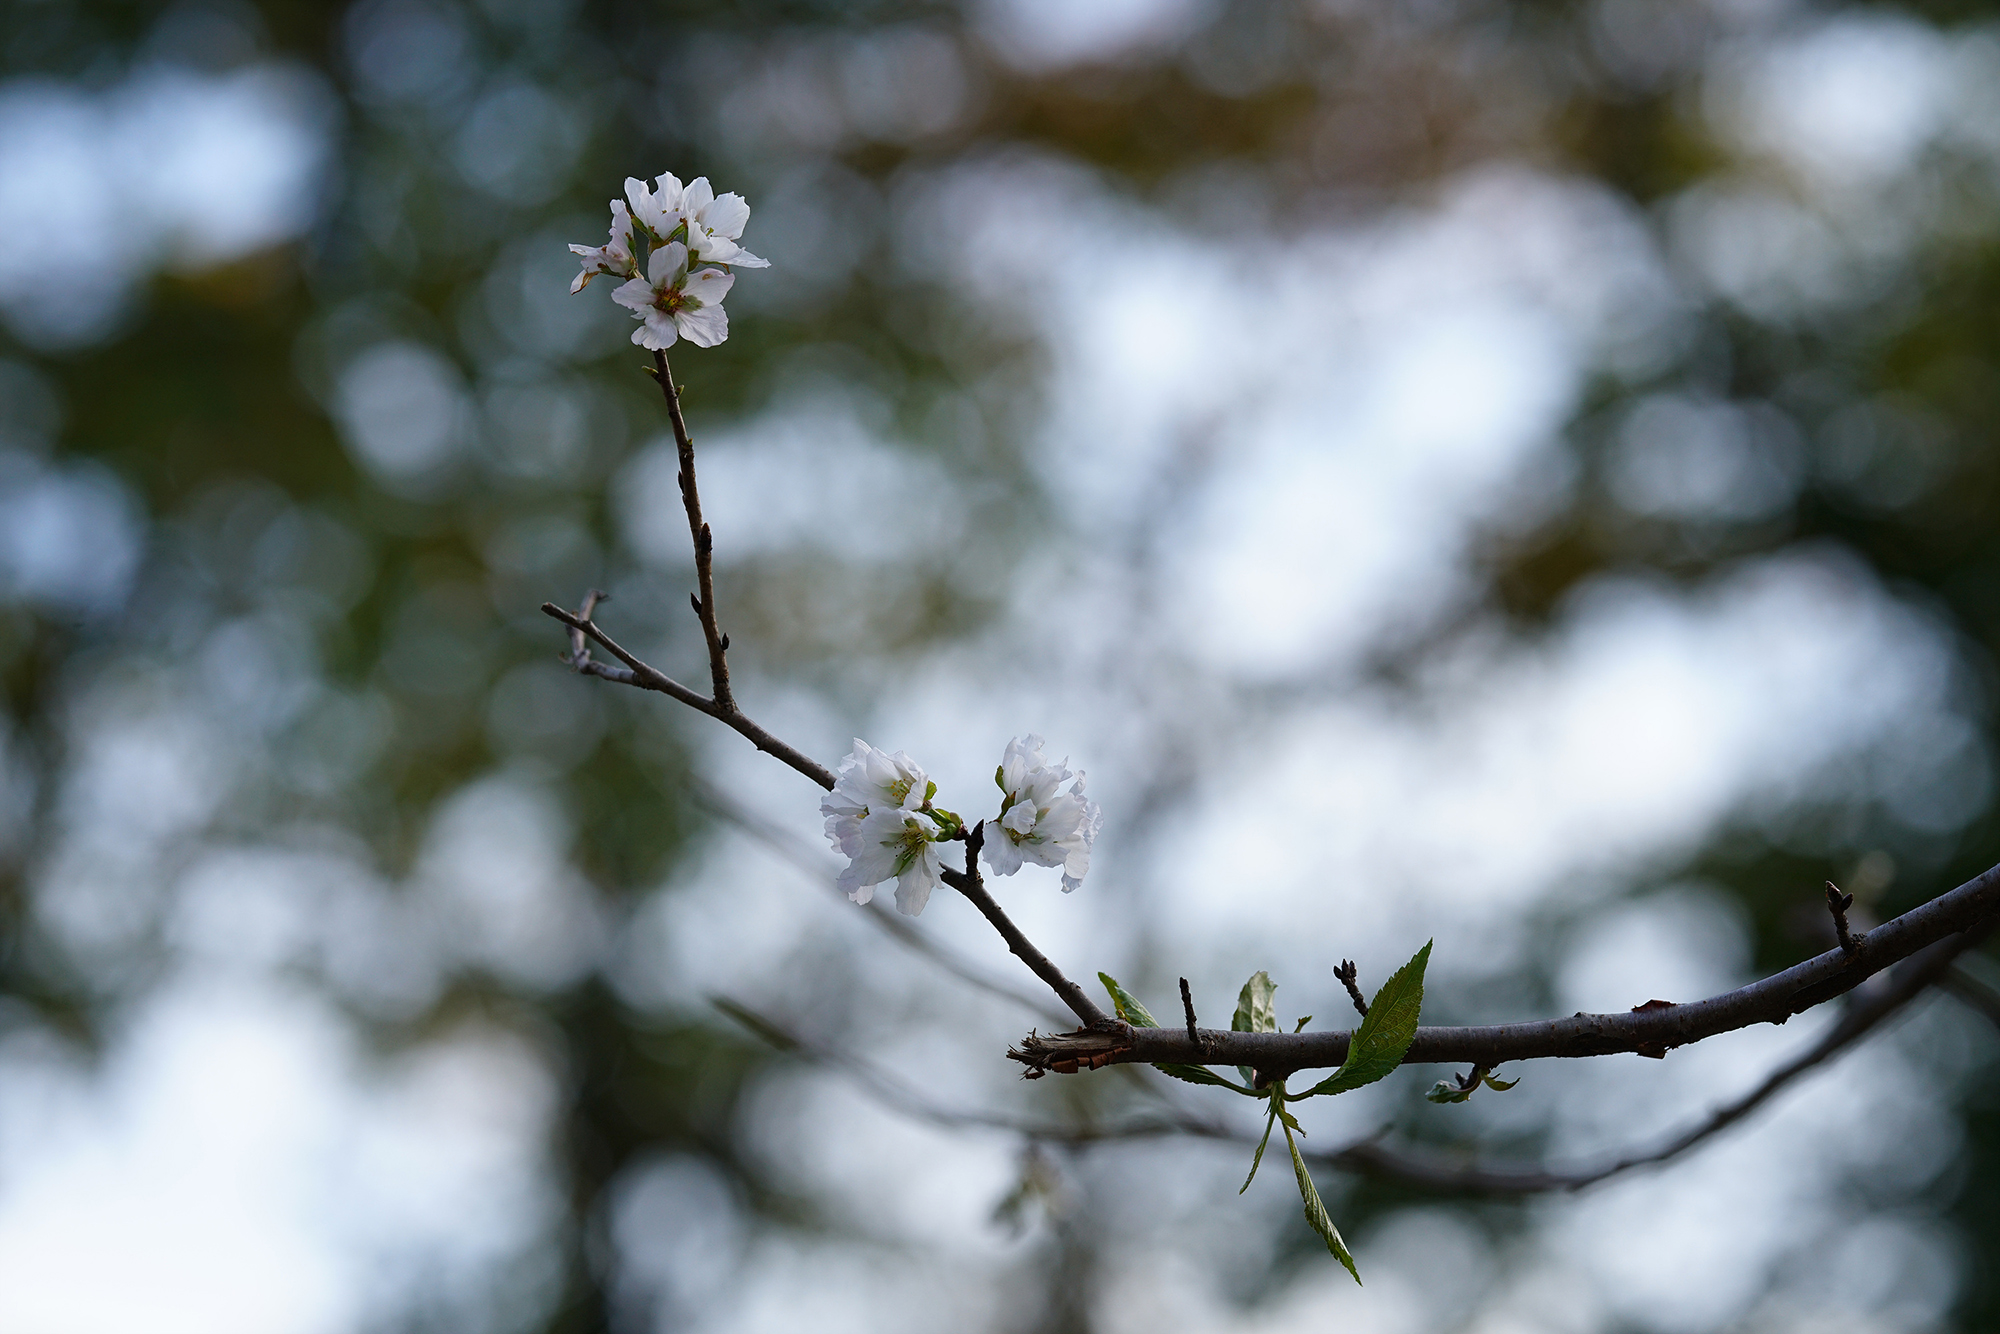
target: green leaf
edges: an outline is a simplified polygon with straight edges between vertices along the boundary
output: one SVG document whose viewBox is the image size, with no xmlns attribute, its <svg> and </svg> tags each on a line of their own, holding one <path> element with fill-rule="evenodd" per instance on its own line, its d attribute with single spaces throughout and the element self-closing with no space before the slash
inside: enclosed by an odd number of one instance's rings
<svg viewBox="0 0 2000 1334">
<path fill-rule="evenodd" d="M 1519 1077 L 1513 1080 L 1503 1080 L 1481 1067 L 1475 1067 L 1463 1084 L 1457 1080 L 1438 1081 L 1425 1095 L 1428 1101 L 1441 1104 L 1463 1103 L 1467 1101 L 1481 1084 L 1498 1092 L 1508 1091 L 1519 1083 Z"/>
<path fill-rule="evenodd" d="M 1272 1032 L 1278 1030 L 1272 999 L 1275 987 L 1267 972 L 1260 970 L 1252 975 L 1242 987 L 1236 1009 L 1232 1018 L 1231 1029 L 1237 1032 Z M 1255 1084 L 1254 1073 L 1249 1066 L 1237 1066 L 1245 1084 Z"/>
<path fill-rule="evenodd" d="M 1423 990 L 1423 977 L 1433 942 L 1429 942 L 1385 983 L 1370 1003 L 1367 1014 L 1353 1034 L 1347 1059 L 1335 1074 L 1298 1096 L 1333 1095 L 1379 1081 L 1399 1066 L 1417 1030 Z"/>
<path fill-rule="evenodd" d="M 1118 1018 L 1135 1027 L 1156 1028 L 1160 1026 L 1144 1005 L 1123 988 L 1115 979 L 1100 971 L 1098 976 L 1111 998 Z"/>
<path fill-rule="evenodd" d="M 1154 1068 L 1171 1077 L 1195 1084 L 1221 1087 L 1242 1095 L 1260 1099 L 1267 1097 L 1267 1092 L 1250 1089 L 1231 1081 L 1203 1066 L 1159 1063 Z"/>
<path fill-rule="evenodd" d="M 1248 979 L 1241 990 L 1238 1003 L 1232 1019 L 1232 1031 L 1247 1032 L 1265 1032 L 1278 1030 L 1272 1001 L 1275 985 L 1265 971 L 1260 970 Z"/>
<path fill-rule="evenodd" d="M 1356 1265 L 1338 1230 L 1330 1219 L 1292 1136 L 1292 1126 L 1287 1116 L 1286 1138 L 1302 1200 L 1306 1220 L 1325 1242 L 1331 1254 L 1344 1265 L 1357 1284 L 1361 1283 Z"/>
<path fill-rule="evenodd" d="M 1254 1179 L 1269 1141 L 1272 1129 L 1278 1118 L 1282 1105 L 1281 1095 L 1282 1083 L 1274 1085 L 1270 1094 L 1271 1111 L 1267 1117 L 1267 1124 L 1253 1157 L 1251 1169 L 1243 1185 L 1239 1190 L 1239 1195 L 1245 1192 Z"/>
</svg>

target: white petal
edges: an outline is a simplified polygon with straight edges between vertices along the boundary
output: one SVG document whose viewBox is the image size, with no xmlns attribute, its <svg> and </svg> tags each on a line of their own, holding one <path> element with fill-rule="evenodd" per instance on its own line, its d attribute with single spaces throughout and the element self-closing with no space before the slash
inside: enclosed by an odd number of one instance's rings
<svg viewBox="0 0 2000 1334">
<path fill-rule="evenodd" d="M 712 347 L 727 339 L 728 332 L 726 311 L 718 304 L 683 309 L 675 313 L 673 320 L 680 334 L 696 347 Z"/>
<path fill-rule="evenodd" d="M 706 263 L 734 264 L 742 249 L 731 239 L 710 235 L 697 227 L 690 230 L 690 242 L 698 252 L 700 261 Z"/>
<path fill-rule="evenodd" d="M 663 235 L 673 229 L 673 222 L 655 199 L 653 193 L 645 183 L 635 178 L 627 178 L 625 185 L 632 216 L 641 224 L 657 235 Z"/>
<path fill-rule="evenodd" d="M 1023 863 L 1019 849 L 1003 834 L 996 834 L 983 845 L 983 853 L 992 871 L 1000 876 L 1009 876 L 1017 873 Z"/>
<path fill-rule="evenodd" d="M 838 882 L 839 887 L 855 903 L 865 905 L 871 902 L 874 893 L 873 884 L 863 885 L 858 882 L 859 872 L 855 866 L 851 865 L 841 873 Z"/>
<path fill-rule="evenodd" d="M 649 259 L 648 277 L 654 289 L 667 290 L 678 285 L 678 277 L 685 270 L 687 262 L 687 247 L 679 242 L 671 242 L 653 249 Z"/>
<path fill-rule="evenodd" d="M 939 880 L 940 865 L 933 846 L 925 849 L 898 878 L 896 901 L 899 913 L 914 916 L 920 914 Z"/>
<path fill-rule="evenodd" d="M 700 219 L 703 226 L 719 236 L 734 239 L 740 237 L 749 217 L 750 209 L 743 197 L 731 191 L 718 197 L 700 212 Z"/>
<path fill-rule="evenodd" d="M 727 262 L 733 266 L 739 267 L 762 268 L 770 267 L 769 261 L 756 256 L 750 252 L 739 248 Z"/>
<path fill-rule="evenodd" d="M 735 280 L 734 275 L 718 269 L 703 268 L 693 273 L 683 287 L 685 293 L 706 305 L 720 305 L 732 287 Z"/>
<path fill-rule="evenodd" d="M 706 177 L 700 177 L 689 183 L 679 195 L 677 202 L 681 215 L 692 218 L 698 217 L 714 200 L 712 187 Z"/>
<path fill-rule="evenodd" d="M 635 334 L 632 341 L 650 350 L 663 351 L 672 347 L 676 340 L 677 332 L 674 321 L 663 312 L 651 310 L 646 313 L 644 323 Z"/>
<path fill-rule="evenodd" d="M 637 312 L 643 312 L 651 308 L 654 298 L 653 286 L 643 278 L 633 278 L 620 286 L 612 295 L 613 301 Z"/>
</svg>

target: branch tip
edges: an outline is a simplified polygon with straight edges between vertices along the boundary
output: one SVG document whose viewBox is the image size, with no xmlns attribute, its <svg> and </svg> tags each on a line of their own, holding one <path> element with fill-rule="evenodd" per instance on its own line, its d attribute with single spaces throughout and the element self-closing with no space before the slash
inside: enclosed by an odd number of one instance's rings
<svg viewBox="0 0 2000 1334">
<path fill-rule="evenodd" d="M 1365 1019 L 1368 1012 L 1368 1005 L 1358 984 L 1358 968 L 1352 960 L 1343 960 L 1334 970 L 1336 976 L 1342 983 L 1359 1015 Z"/>
<path fill-rule="evenodd" d="M 1843 953 L 1851 955 L 1859 949 L 1859 938 L 1851 933 L 1846 912 L 1853 906 L 1854 896 L 1850 893 L 1844 893 L 1830 880 L 1825 883 L 1825 896 L 1828 909 L 1832 916 L 1839 945 Z"/>
</svg>

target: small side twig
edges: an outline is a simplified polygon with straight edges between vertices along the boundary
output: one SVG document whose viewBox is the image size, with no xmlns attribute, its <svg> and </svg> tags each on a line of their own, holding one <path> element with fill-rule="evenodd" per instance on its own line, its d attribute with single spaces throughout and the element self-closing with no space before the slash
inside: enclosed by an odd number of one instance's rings
<svg viewBox="0 0 2000 1334">
<path fill-rule="evenodd" d="M 1197 1021 L 1188 980 L 1184 977 L 1179 979 L 1180 993 L 1183 1001 L 1187 1031 L 1190 1041 L 1198 1045 L 1200 1041 L 1197 1030 Z"/>
<path fill-rule="evenodd" d="M 1336 976 L 1343 984 L 1356 1010 L 1362 1018 L 1366 1018 L 1368 1011 L 1367 1003 L 1358 984 L 1358 972 L 1356 964 L 1350 960 L 1343 960 L 1334 971 Z"/>
<path fill-rule="evenodd" d="M 717 719 L 751 741 L 756 748 L 770 754 L 830 791 L 837 781 L 830 770 L 762 728 L 733 706 L 725 711 L 712 700 L 646 664 L 609 637 L 589 619 L 579 617 L 549 602 L 540 608 L 547 615 L 591 639 L 625 664 L 624 670 L 590 660 L 576 667 L 578 672 L 667 694 L 703 714 Z"/>
<path fill-rule="evenodd" d="M 563 661 L 580 671 L 585 671 L 592 661 L 585 633 L 579 628 L 571 627 L 568 632 L 571 648 L 570 654 L 561 655 Z M 597 605 L 609 600 L 610 594 L 592 587 L 587 593 L 577 614 L 579 620 L 586 623 L 590 621 Z"/>
<path fill-rule="evenodd" d="M 1859 947 L 1858 939 L 1851 934 L 1846 914 L 1854 902 L 1853 894 L 1844 894 L 1832 881 L 1827 881 L 1825 888 L 1827 905 L 1833 919 L 1839 945 L 1844 954 L 1853 954 Z"/>
</svg>

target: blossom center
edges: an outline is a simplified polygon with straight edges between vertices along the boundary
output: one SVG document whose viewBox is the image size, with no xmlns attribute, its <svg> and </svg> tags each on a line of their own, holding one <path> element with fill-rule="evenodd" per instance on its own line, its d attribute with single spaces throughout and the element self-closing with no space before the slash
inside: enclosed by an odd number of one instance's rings
<svg viewBox="0 0 2000 1334">
<path fill-rule="evenodd" d="M 904 822 L 901 831 L 889 844 L 897 848 L 895 867 L 898 875 L 917 860 L 932 840 L 917 820 L 909 819 Z"/>
</svg>

